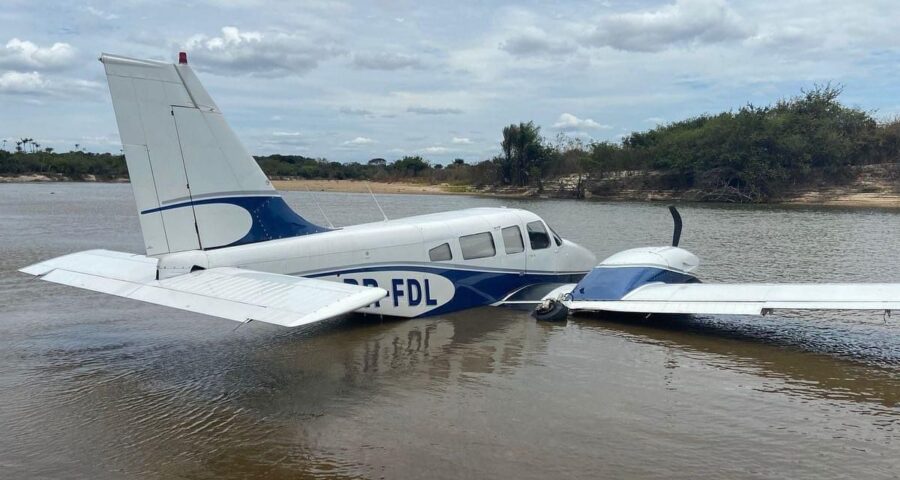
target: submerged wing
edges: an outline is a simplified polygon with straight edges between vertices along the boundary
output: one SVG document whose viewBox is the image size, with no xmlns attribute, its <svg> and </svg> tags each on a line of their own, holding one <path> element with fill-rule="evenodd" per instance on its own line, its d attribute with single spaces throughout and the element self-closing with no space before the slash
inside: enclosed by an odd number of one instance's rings
<svg viewBox="0 0 900 480">
<path fill-rule="evenodd" d="M 700 283 L 674 284 L 653 283 L 645 285 L 630 292 L 619 300 L 572 300 L 563 302 L 572 310 L 682 314 L 731 314 L 760 315 L 774 309 L 845 310 L 900 310 L 900 284 L 704 284 Z"/>
<path fill-rule="evenodd" d="M 43 280 L 175 308 L 238 321 L 252 320 L 292 327 L 319 321 L 353 311 L 371 304 L 387 295 L 383 289 L 235 268 L 212 268 L 162 280 L 156 280 L 157 260 L 146 256 L 103 250 L 91 250 L 58 257 L 20 269 L 24 273 L 41 276 Z"/>
</svg>

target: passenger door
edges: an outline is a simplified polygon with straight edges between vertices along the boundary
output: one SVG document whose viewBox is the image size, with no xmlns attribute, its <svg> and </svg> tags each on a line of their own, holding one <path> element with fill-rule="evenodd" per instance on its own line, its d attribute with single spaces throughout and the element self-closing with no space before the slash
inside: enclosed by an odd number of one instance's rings
<svg viewBox="0 0 900 480">
<path fill-rule="evenodd" d="M 529 271 L 550 272 L 556 272 L 556 248 L 549 230 L 541 220 L 528 221 L 525 225 L 526 251 L 528 252 L 527 259 L 527 267 Z"/>
</svg>

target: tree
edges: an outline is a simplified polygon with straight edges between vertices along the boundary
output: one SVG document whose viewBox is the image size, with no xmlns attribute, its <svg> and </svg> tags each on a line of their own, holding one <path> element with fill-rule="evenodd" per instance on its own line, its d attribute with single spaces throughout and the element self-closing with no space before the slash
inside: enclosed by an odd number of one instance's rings
<svg viewBox="0 0 900 480">
<path fill-rule="evenodd" d="M 410 176 L 416 176 L 421 172 L 431 167 L 421 156 L 404 156 L 404 157 L 394 162 L 391 166 L 391 168 L 401 175 Z"/>
<path fill-rule="evenodd" d="M 512 124 L 503 129 L 503 139 L 501 143 L 503 154 L 500 158 L 500 174 L 502 183 L 518 186 L 525 186 L 536 181 L 541 188 L 541 180 L 550 159 L 550 148 L 544 145 L 544 142 L 540 135 L 540 128 L 530 121 L 526 123 Z"/>
<path fill-rule="evenodd" d="M 368 161 L 368 165 L 373 166 L 385 166 L 387 163 L 385 159 L 381 158 L 374 158 Z"/>
</svg>

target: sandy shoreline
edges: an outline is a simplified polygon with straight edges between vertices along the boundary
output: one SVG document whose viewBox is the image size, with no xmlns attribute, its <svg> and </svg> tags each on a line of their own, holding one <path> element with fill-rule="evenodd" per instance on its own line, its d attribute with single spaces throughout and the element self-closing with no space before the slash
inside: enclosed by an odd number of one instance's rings
<svg viewBox="0 0 900 480">
<path fill-rule="evenodd" d="M 368 193 L 368 187 L 375 193 L 390 194 L 477 194 L 464 186 L 455 186 L 447 184 L 435 184 L 404 182 L 368 182 L 352 180 L 319 180 L 290 179 L 286 180 L 272 180 L 273 187 L 282 191 L 303 191 L 307 190 L 329 192 Z M 0 184 L 9 183 L 48 183 L 52 182 L 119 183 L 128 183 L 128 178 L 115 178 L 99 179 L 91 175 L 81 179 L 74 179 L 65 177 L 36 174 L 15 176 L 0 176 Z"/>
<path fill-rule="evenodd" d="M 819 192 L 809 192 L 791 200 L 783 202 L 784 204 L 799 205 L 841 206 L 854 207 L 900 208 L 900 195 L 891 193 L 865 193 L 853 192 L 847 193 Z"/>
<path fill-rule="evenodd" d="M 422 183 L 396 182 L 387 183 L 383 182 L 369 182 L 350 180 L 314 180 L 293 179 L 289 180 L 273 180 L 272 183 L 276 189 L 284 191 L 304 191 L 309 190 L 313 191 L 359 193 L 368 193 L 367 182 L 373 193 L 388 194 L 437 194 L 466 193 L 463 188 L 455 188 L 447 184 L 435 185 Z"/>
</svg>

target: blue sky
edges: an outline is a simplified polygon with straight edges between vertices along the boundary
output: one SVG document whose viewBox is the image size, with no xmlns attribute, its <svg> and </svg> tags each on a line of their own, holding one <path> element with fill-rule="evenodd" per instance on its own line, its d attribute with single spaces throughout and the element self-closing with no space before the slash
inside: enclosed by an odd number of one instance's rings
<svg viewBox="0 0 900 480">
<path fill-rule="evenodd" d="M 498 154 L 502 126 L 532 119 L 549 139 L 562 133 L 582 140 L 617 140 L 629 132 L 699 114 L 736 108 L 746 103 L 765 104 L 827 81 L 845 85 L 844 102 L 889 118 L 900 114 L 900 27 L 900 4 L 895 1 L 728 1 L 724 0 L 515 2 L 377 1 L 360 2 L 223 0 L 151 1 L 138 0 L 62 2 L 3 0 L 0 17 L 0 140 L 31 136 L 43 145 L 66 151 L 79 143 L 90 150 L 118 152 L 120 147 L 101 63 L 95 61 L 101 52 L 175 61 L 178 50 L 188 50 L 190 62 L 252 154 L 299 154 L 347 162 L 419 154 L 438 164 L 460 157 L 472 162 Z"/>
</svg>

